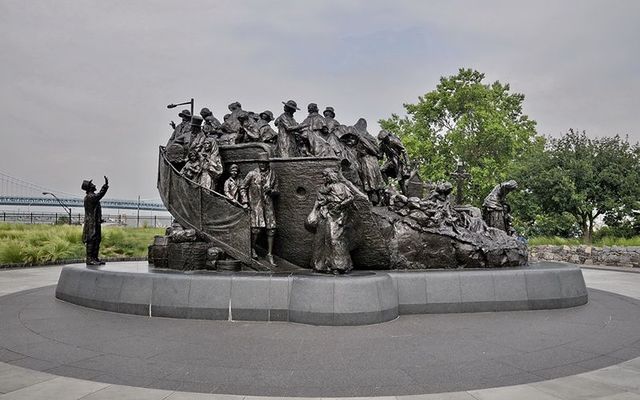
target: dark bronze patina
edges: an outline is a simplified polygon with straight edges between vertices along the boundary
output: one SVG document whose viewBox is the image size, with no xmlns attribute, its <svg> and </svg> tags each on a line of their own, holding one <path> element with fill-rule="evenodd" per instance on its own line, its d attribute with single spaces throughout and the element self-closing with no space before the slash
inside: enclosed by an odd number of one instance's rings
<svg viewBox="0 0 640 400">
<path fill-rule="evenodd" d="M 91 180 L 84 180 L 81 187 L 86 193 L 84 200 L 85 219 L 84 223 L 82 240 L 86 247 L 86 264 L 92 266 L 106 264 L 98 258 L 101 237 L 101 223 L 103 222 L 100 201 L 104 196 L 108 189 L 108 178 L 104 176 L 105 182 L 98 193 L 96 193 L 96 187 Z"/>
</svg>

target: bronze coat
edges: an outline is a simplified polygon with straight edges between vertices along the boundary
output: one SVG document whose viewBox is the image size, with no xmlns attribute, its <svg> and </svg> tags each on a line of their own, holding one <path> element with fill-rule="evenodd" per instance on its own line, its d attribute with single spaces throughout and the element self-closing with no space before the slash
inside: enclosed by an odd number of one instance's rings
<svg viewBox="0 0 640 400">
<path fill-rule="evenodd" d="M 82 241 L 86 243 L 100 239 L 101 235 L 101 227 L 102 217 L 100 201 L 104 196 L 108 189 L 108 185 L 104 184 L 98 193 L 87 193 L 84 199 L 85 218 L 84 223 Z"/>
</svg>

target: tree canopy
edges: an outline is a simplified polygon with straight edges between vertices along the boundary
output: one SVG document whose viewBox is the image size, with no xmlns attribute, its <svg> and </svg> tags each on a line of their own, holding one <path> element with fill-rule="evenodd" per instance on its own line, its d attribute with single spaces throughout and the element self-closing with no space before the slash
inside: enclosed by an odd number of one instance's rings
<svg viewBox="0 0 640 400">
<path fill-rule="evenodd" d="M 628 138 L 623 138 L 618 135 L 612 137 L 592 138 L 588 137 L 585 132 L 571 130 L 560 138 L 548 138 L 544 151 L 525 160 L 516 174 L 516 179 L 523 183 L 523 192 L 517 196 L 521 199 L 527 197 L 529 201 L 518 201 L 518 206 L 525 206 L 522 210 L 516 212 L 525 223 L 532 224 L 541 219 L 543 214 L 554 215 L 570 214 L 579 225 L 585 241 L 591 241 L 595 219 L 602 215 L 611 224 L 633 215 L 633 210 L 638 208 L 637 200 L 640 193 L 640 147 L 629 143 Z M 526 203 L 531 205 L 527 211 Z"/>
<path fill-rule="evenodd" d="M 431 181 L 449 180 L 458 160 L 464 162 L 472 177 L 465 194 L 466 200 L 478 206 L 494 185 L 509 179 L 517 163 L 529 153 L 542 148 L 543 140 L 536 135 L 536 122 L 523 113 L 524 94 L 510 93 L 510 86 L 497 81 L 490 84 L 483 83 L 485 74 L 469 69 L 460 69 L 456 75 L 441 78 L 436 89 L 418 98 L 418 103 L 404 105 L 408 115 L 403 117 L 394 114 L 388 119 L 379 121 L 382 127 L 400 136 L 407 149 L 409 156 L 417 162 L 422 177 Z"/>
</svg>

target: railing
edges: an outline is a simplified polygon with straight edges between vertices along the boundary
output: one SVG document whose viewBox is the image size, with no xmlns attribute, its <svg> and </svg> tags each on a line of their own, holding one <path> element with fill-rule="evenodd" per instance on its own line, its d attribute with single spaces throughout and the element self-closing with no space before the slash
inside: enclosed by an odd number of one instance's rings
<svg viewBox="0 0 640 400">
<path fill-rule="evenodd" d="M 44 224 L 69 224 L 69 215 L 65 213 L 8 212 L 0 211 L 0 223 Z M 132 227 L 167 227 L 171 225 L 173 218 L 170 216 L 141 216 L 121 214 L 119 215 L 103 215 L 104 225 L 114 225 Z M 71 219 L 71 224 L 80 225 L 84 223 L 84 214 L 72 214 Z"/>
<path fill-rule="evenodd" d="M 61 202 L 69 207 L 84 207 L 84 198 L 60 198 L 60 202 L 56 198 L 42 197 L 19 197 L 0 195 L 0 205 L 23 206 L 47 206 L 60 207 Z M 166 211 L 164 205 L 160 202 L 149 201 L 147 200 L 138 202 L 137 200 L 103 199 L 101 203 L 102 208 L 137 210 Z"/>
</svg>

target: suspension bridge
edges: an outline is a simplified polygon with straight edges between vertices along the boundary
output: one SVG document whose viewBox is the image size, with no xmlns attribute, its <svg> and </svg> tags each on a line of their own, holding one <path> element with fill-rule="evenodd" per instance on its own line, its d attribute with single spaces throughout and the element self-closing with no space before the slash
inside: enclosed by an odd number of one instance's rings
<svg viewBox="0 0 640 400">
<path fill-rule="evenodd" d="M 4 173 L 0 171 L 0 205 L 15 206 L 39 206 L 71 208 L 80 208 L 84 207 L 83 197 L 41 186 Z M 101 208 L 125 210 L 137 210 L 166 211 L 165 205 L 158 199 L 137 199 L 133 200 L 123 199 L 114 199 L 106 198 L 101 201 Z"/>
</svg>

